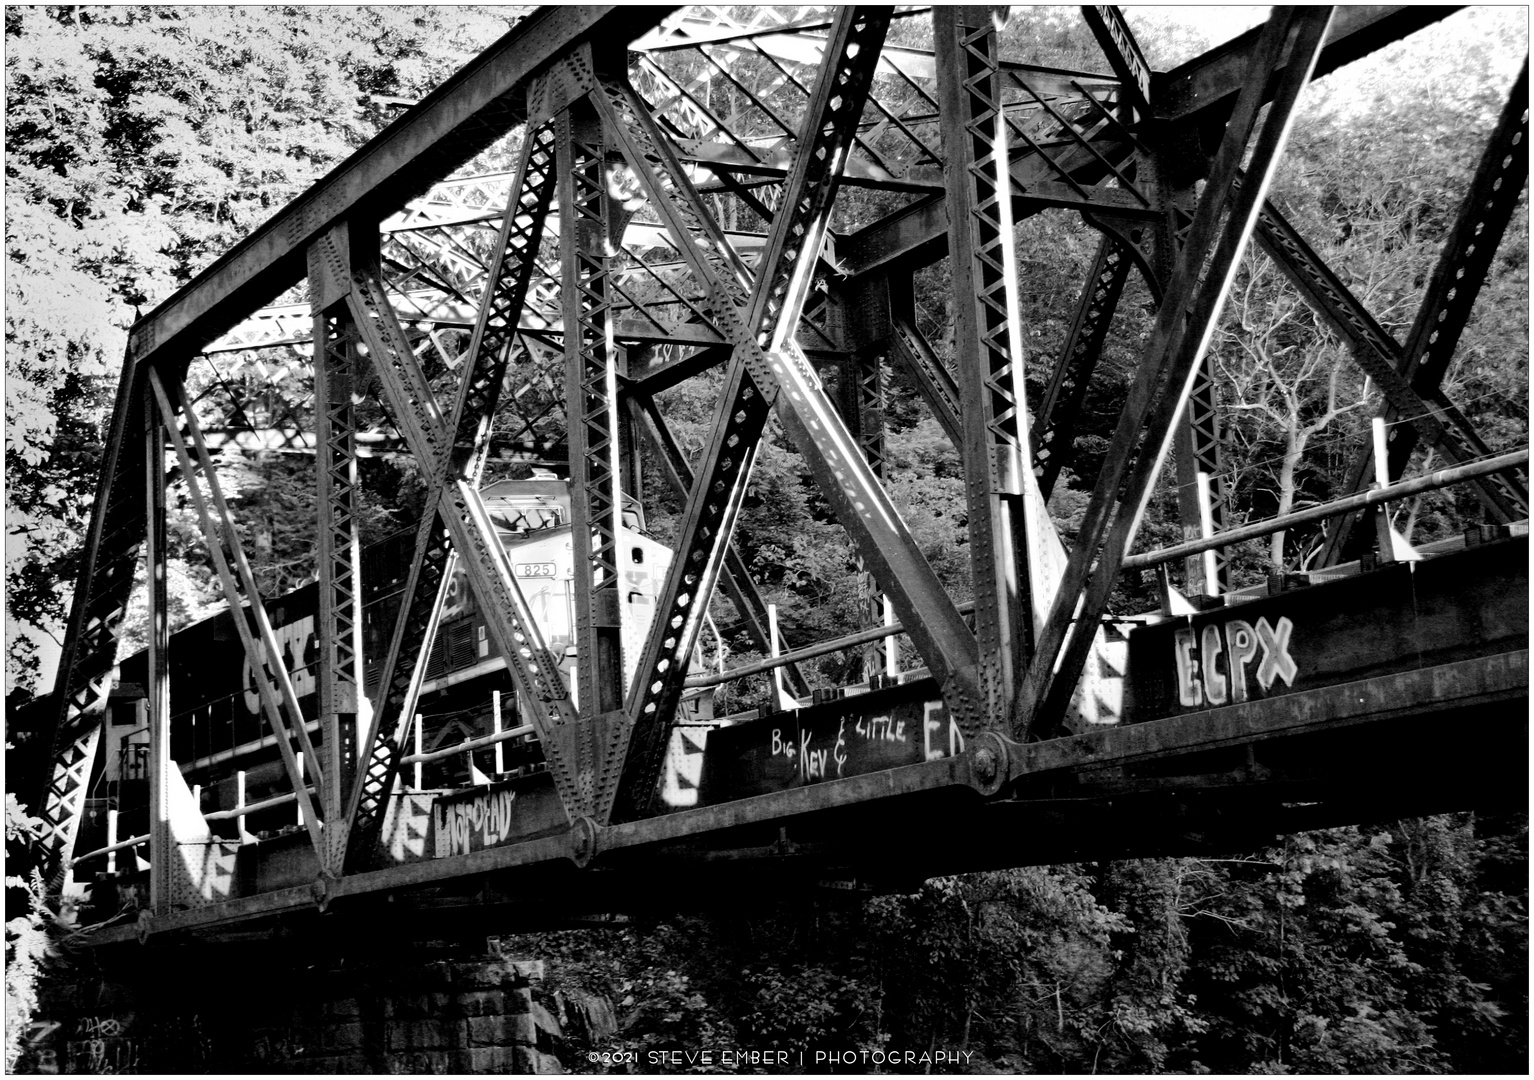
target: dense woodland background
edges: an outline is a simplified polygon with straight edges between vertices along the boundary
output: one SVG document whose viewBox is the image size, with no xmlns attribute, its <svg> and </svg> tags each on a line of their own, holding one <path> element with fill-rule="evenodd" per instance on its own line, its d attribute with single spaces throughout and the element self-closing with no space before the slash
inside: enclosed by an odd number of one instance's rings
<svg viewBox="0 0 1534 1080">
<path fill-rule="evenodd" d="M 549 958 L 555 984 L 609 996 L 622 1031 L 600 1048 L 812 1047 L 976 1050 L 973 1067 L 1025 1071 L 1524 1072 L 1527 1036 L 1527 819 L 1458 815 L 1308 834 L 1232 859 L 1177 859 L 1026 869 L 930 881 L 916 893 L 514 938 L 518 953 Z M 61 637 L 128 326 L 328 170 L 512 23 L 516 8 L 6 8 L 6 687 L 12 703 L 42 692 L 39 641 Z M 1527 50 L 1526 10 L 1473 8 L 1309 89 L 1273 197 L 1391 333 L 1404 338 L 1478 155 Z M 1332 497 L 1379 401 L 1334 339 L 1259 254 L 1244 265 L 1214 345 L 1228 444 L 1227 515 L 1232 523 Z M 850 630 L 859 619 L 850 548 L 785 441 L 777 434 L 760 458 L 739 538 L 755 574 L 799 641 Z M 1447 390 L 1495 450 L 1527 441 L 1529 257 L 1526 195 L 1459 351 Z M 890 371 L 889 485 L 933 566 L 958 599 L 969 595 L 958 456 L 912 387 Z M 295 586 L 311 574 L 312 459 L 229 452 L 220 464 L 268 596 Z M 1024 316 L 1032 354 L 1046 364 L 1062 343 L 1096 237 L 1068 214 L 1050 212 L 1020 222 Z M 1082 510 L 1150 316 L 1144 286 L 1133 278 L 1078 431 L 1076 469 L 1059 484 L 1050 507 L 1067 543 Z M 1075 8 L 1016 10 L 1004 36 L 1009 57 L 1092 71 L 1105 67 Z M 221 601 L 190 517 L 172 528 L 172 593 L 179 625 L 203 616 Z M 377 458 L 365 464 L 367 539 L 410 525 L 420 483 L 406 467 Z M 1163 9 L 1128 10 L 1152 63 L 1167 68 L 1214 43 L 1209 32 Z M 26 1013 L 28 976 L 46 941 L 38 917 L 7 911 L 8 1018 Z M 662 404 L 685 447 L 701 450 L 715 387 L 706 376 L 669 392 Z M 1397 526 L 1426 541 L 1475 521 L 1473 504 L 1450 492 L 1404 508 Z M 1315 537 L 1295 534 L 1241 549 L 1234 564 L 1242 584 L 1276 567 L 1303 568 Z M 947 354 L 946 265 L 939 262 L 918 277 L 922 330 Z M 1142 549 L 1177 537 L 1175 494 L 1168 479 L 1140 533 Z M 665 491 L 645 491 L 651 531 L 668 540 L 679 508 Z M 830 657 L 811 677 L 829 685 L 849 676 L 854 659 Z M 1121 586 L 1122 611 L 1152 607 L 1145 584 Z M 24 839 L 26 813 L 7 795 L 7 841 Z M 518 141 L 514 133 L 479 163 L 504 168 Z M 295 365 L 288 389 L 302 391 L 307 376 Z"/>
</svg>

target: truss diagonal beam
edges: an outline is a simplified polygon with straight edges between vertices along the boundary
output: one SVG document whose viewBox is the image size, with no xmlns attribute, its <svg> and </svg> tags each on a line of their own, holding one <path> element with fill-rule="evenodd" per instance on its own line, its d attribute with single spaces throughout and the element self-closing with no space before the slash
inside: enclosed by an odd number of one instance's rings
<svg viewBox="0 0 1534 1080">
<path fill-rule="evenodd" d="M 794 264 L 813 266 L 822 235 L 802 236 L 803 250 L 789 247 L 788 228 L 815 229 L 813 214 L 792 218 L 802 193 L 821 196 L 825 204 L 808 207 L 819 214 L 829 204 L 830 184 L 810 185 L 811 146 L 838 152 L 819 162 L 823 176 L 833 181 L 836 161 L 858 114 L 844 106 L 829 142 L 808 131 L 763 255 L 756 298 L 747 293 L 751 278 L 705 210 L 650 112 L 625 83 L 603 80 L 593 96 L 676 245 L 697 279 L 708 288 L 715 321 L 735 339 L 736 355 L 730 368 L 701 482 L 694 485 L 686 507 L 677 558 L 668 576 L 629 698 L 629 727 L 613 750 L 625 763 L 618 784 L 602 794 L 601 815 L 608 817 L 622 790 L 622 813 L 637 816 L 648 811 L 687 664 L 720 568 L 770 403 L 744 368 L 740 352 L 743 340 L 758 348 L 759 337 L 774 332 L 777 324 L 764 316 L 773 293 L 780 308 L 788 298 Z M 807 112 L 807 122 L 818 124 L 827 114 L 828 92 Z M 827 46 L 826 65 L 843 60 L 840 50 Z M 823 70 L 820 91 L 829 91 L 830 81 Z M 849 20 L 841 18 L 843 43 Z"/>
<path fill-rule="evenodd" d="M 892 337 L 892 354 L 914 379 L 921 390 L 924 398 L 955 448 L 962 447 L 964 437 L 958 388 L 951 373 L 938 358 L 930 343 L 916 326 L 913 289 L 909 274 L 895 273 L 890 278 Z"/>
<path fill-rule="evenodd" d="M 1478 165 L 1452 231 L 1443 248 L 1403 351 L 1398 371 L 1420 396 L 1436 397 L 1527 179 L 1529 164 L 1529 70 L 1527 58 Z M 1420 435 L 1413 425 L 1396 423 L 1400 416 L 1394 404 L 1387 402 L 1389 476 L 1394 479 L 1402 475 Z M 1330 531 L 1322 558 L 1327 565 L 1343 558 L 1358 516 L 1352 514 L 1339 520 Z M 1372 476 L 1372 451 L 1365 450 L 1356 457 L 1348 474 L 1348 492 L 1364 490 Z M 1488 507 L 1497 518 L 1505 517 L 1503 506 Z"/>
<path fill-rule="evenodd" d="M 696 482 L 685 455 L 650 395 L 631 390 L 627 400 L 632 415 L 655 449 L 662 474 L 675 492 L 685 500 Z M 756 587 L 745 561 L 732 541 L 727 548 L 721 585 L 740 616 L 753 643 L 766 655 L 771 647 L 766 604 Z M 795 694 L 801 697 L 808 696 L 812 691 L 797 663 L 788 663 L 784 670 Z"/>
<path fill-rule="evenodd" d="M 1019 698 L 1016 728 L 1035 738 L 1051 735 L 1063 717 L 1124 556 L 1133 538 L 1209 339 L 1288 132 L 1296 100 L 1311 71 L 1332 12 L 1329 8 L 1275 8 L 1262 34 L 1242 92 L 1230 118 L 1153 331 L 1112 440 L 1056 598 L 1043 627 Z M 1265 87 L 1277 69 L 1282 71 L 1251 156 L 1248 182 L 1237 189 L 1233 183 L 1257 121 Z"/>
<path fill-rule="evenodd" d="M 443 486 L 438 507 L 475 594 L 483 605 L 490 635 L 534 715 L 528 718 L 537 732 L 564 809 L 572 814 L 581 803 L 574 748 L 578 720 L 553 658 L 546 647 L 473 481 L 459 476 Z M 381 284 L 365 271 L 357 273 L 348 301 L 401 429 L 418 461 L 440 461 L 451 449 L 452 434 L 386 300 Z"/>
<path fill-rule="evenodd" d="M 186 405 L 179 384 L 174 385 L 174 399 L 164 385 L 153 367 L 146 372 L 166 430 L 174 447 L 235 626 L 255 680 L 263 712 L 270 725 L 320 865 L 326 865 L 326 850 L 315 802 L 325 805 L 325 785 L 335 777 L 325 778 L 310 738 L 291 680 L 282 660 L 283 655 L 239 539 L 194 415 Z M 298 766 L 293 741 L 305 755 L 317 798 L 311 800 L 305 776 Z M 174 421 L 178 413 L 184 418 L 191 440 L 192 450 Z M 205 499 L 198 481 L 199 472 L 209 487 Z M 242 597 L 249 604 L 242 612 L 240 604 Z"/>
<path fill-rule="evenodd" d="M 1121 82 L 1129 104 L 1140 119 L 1150 117 L 1151 70 L 1119 6 L 1099 6 L 1082 6 L 1082 13 L 1116 75 Z"/>
</svg>

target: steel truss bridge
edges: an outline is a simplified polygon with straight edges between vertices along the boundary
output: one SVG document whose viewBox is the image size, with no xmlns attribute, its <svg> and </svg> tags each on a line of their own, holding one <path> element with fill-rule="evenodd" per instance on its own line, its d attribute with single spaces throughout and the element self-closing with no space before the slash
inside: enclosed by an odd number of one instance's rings
<svg viewBox="0 0 1534 1080">
<path fill-rule="evenodd" d="M 1151 69 L 1117 7 L 1081 10 L 1103 53 L 1097 74 L 1041 67 L 1005 54 L 994 8 L 682 9 L 583 6 L 539 9 L 133 328 L 57 683 L 40 858 L 55 889 L 78 891 L 81 863 L 130 856 L 150 867 L 143 904 L 92 934 L 97 943 L 237 934 L 239 924 L 301 912 L 433 909 L 591 911 L 814 883 L 890 887 L 969 868 L 1226 848 L 1296 829 L 1527 799 L 1527 449 L 1487 447 L 1442 387 L 1528 172 L 1528 64 L 1512 88 L 1404 342 L 1386 331 L 1266 195 L 1304 85 L 1445 17 L 1431 7 L 1275 8 L 1267 23 L 1168 72 Z M 230 835 L 172 757 L 171 665 L 166 588 L 166 487 L 173 475 L 187 484 L 252 670 L 284 652 L 213 467 L 226 445 L 312 454 L 316 466 L 318 575 L 312 696 L 279 661 L 255 687 L 298 828 L 277 839 Z M 1268 522 L 1226 523 L 1208 337 L 1253 238 L 1382 393 L 1389 436 L 1357 458 L 1346 498 Z M 691 664 L 717 586 L 764 653 L 773 646 L 768 609 L 731 541 L 755 458 L 774 414 L 848 537 L 865 576 L 868 630 L 770 659 L 795 707 L 699 722 L 685 704 L 718 676 Z M 522 710 L 517 735 L 542 756 L 531 774 L 446 792 L 411 783 L 416 707 L 454 561 L 463 569 Z M 883 481 L 884 372 L 911 380 L 962 458 L 973 602 L 957 604 L 922 555 Z M 574 559 L 574 668 L 564 677 L 480 493 L 490 462 L 551 458 L 568 462 Z M 114 684 L 119 625 L 142 566 L 151 632 L 141 714 L 148 724 L 149 831 L 85 853 L 76 845 Z M 365 655 L 356 508 L 358 457 L 384 452 L 412 457 L 428 486 L 399 611 L 376 655 Z M 1156 307 L 1078 535 L 1063 543 L 1044 506 L 1073 456 L 1073 431 L 1131 275 L 1142 278 Z M 1046 210 L 1075 212 L 1100 238 L 1057 355 L 1029 351 L 1017 276 L 1018 221 Z M 663 476 L 686 506 L 648 630 L 625 647 L 622 553 L 642 469 Z M 1379 505 L 1452 483 L 1472 487 L 1485 515 L 1463 538 L 1412 551 Z M 1225 545 L 1312 522 L 1325 530 L 1314 571 L 1233 590 Z M 717 403 L 703 452 L 689 461 L 668 425 L 663 392 L 700 376 L 717 380 Z M 1184 543 L 1132 554 L 1137 528 L 1169 454 L 1178 472 Z M 811 693 L 798 664 L 835 647 L 869 651 L 860 685 Z M 1161 574 L 1161 611 L 1110 614 L 1109 595 L 1125 571 Z M 918 329 L 919 310 L 951 311 L 951 360 Z M 946 257 L 951 294 L 917 297 L 912 274 Z M 515 148 L 513 171 L 469 175 L 463 166 L 492 148 Z M 276 368 L 313 380 L 308 402 L 269 392 Z M 898 669 L 896 637 L 915 647 L 916 670 Z"/>
</svg>

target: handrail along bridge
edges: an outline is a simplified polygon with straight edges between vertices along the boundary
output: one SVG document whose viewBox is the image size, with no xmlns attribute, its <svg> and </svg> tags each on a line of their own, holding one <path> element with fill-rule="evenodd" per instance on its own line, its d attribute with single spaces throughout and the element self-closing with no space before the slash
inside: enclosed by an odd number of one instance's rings
<svg viewBox="0 0 1534 1080">
<path fill-rule="evenodd" d="M 960 869 L 1229 847 L 1295 829 L 1526 799 L 1528 450 L 1487 447 L 1442 387 L 1528 173 L 1528 64 L 1511 89 L 1404 343 L 1384 329 L 1267 195 L 1304 85 L 1445 17 L 1430 7 L 1275 8 L 1266 23 L 1168 72 L 1150 68 L 1119 8 L 1081 10 L 1104 56 L 1098 73 L 1045 68 L 1006 55 L 997 8 L 720 9 L 577 6 L 539 9 L 133 328 L 55 690 L 40 855 L 52 888 L 107 920 L 92 941 L 163 940 L 314 909 L 367 912 L 374 901 L 590 911 L 694 901 L 712 890 L 823 884 L 894 887 Z M 1223 520 L 1216 384 L 1206 346 L 1247 245 L 1254 239 L 1382 393 L 1382 422 L 1342 496 L 1324 506 L 1238 527 Z M 773 414 L 851 541 L 867 596 L 864 630 L 788 650 L 732 537 Z M 962 459 L 973 601 L 957 603 L 924 558 L 883 480 L 883 377 L 902 369 Z M 214 466 L 220 449 L 299 449 L 315 459 L 317 581 L 284 596 L 262 596 Z M 1078 535 L 1063 542 L 1046 509 L 1131 274 L 1156 305 Z M 1100 238 L 1058 355 L 1033 354 L 1019 311 L 1017 222 L 1044 211 L 1072 211 Z M 182 477 L 231 610 L 173 635 L 166 614 L 166 492 Z M 358 539 L 359 463 L 374 454 L 409 455 L 428 482 L 418 527 L 366 551 Z M 1460 538 L 1414 547 L 1390 524 L 1392 503 L 1451 484 L 1475 491 L 1483 516 Z M 1234 589 L 1224 549 L 1242 539 L 1316 528 L 1320 553 L 1310 571 Z M 665 391 L 704 375 L 719 380 L 707 445 L 690 461 L 667 422 Z M 313 368 L 311 402 L 264 400 L 226 361 L 276 350 Z M 1176 466 L 1184 543 L 1134 554 L 1135 535 L 1167 459 Z M 702 662 L 716 587 L 767 660 L 729 670 Z M 953 361 L 919 330 L 913 273 L 948 259 Z M 642 473 L 668 483 L 684 506 L 673 545 L 645 530 Z M 774 705 L 737 714 L 715 707 L 716 687 L 761 672 L 774 679 Z M 813 689 L 801 664 L 837 649 L 863 652 L 856 685 Z M 144 566 L 149 648 L 119 663 L 117 630 Z M 1158 611 L 1109 612 L 1113 588 L 1125 572 L 1159 575 Z M 461 166 L 511 133 L 521 133 L 514 171 L 466 177 Z M 560 463 L 527 479 L 486 482 L 491 462 Z M 1409 476 L 1427 448 L 1441 467 Z"/>
</svg>

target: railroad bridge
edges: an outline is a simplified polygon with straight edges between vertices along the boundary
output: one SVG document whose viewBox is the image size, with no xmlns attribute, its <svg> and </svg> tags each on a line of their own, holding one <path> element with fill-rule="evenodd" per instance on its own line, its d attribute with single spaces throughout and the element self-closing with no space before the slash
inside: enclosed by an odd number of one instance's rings
<svg viewBox="0 0 1534 1080">
<path fill-rule="evenodd" d="M 900 889 L 935 874 L 1002 866 L 1230 849 L 1294 830 L 1527 800 L 1527 448 L 1486 446 L 1443 386 L 1528 172 L 1526 62 L 1477 166 L 1405 341 L 1386 331 L 1268 195 L 1304 85 L 1444 18 L 1431 7 L 1275 8 L 1266 23 L 1169 71 L 1152 70 L 1118 8 L 1082 9 L 1103 56 L 1091 72 L 1042 67 L 1006 50 L 1003 8 L 738 9 L 576 6 L 539 9 L 132 328 L 51 712 L 40 854 L 52 887 L 79 910 L 101 949 L 267 939 L 297 925 L 355 945 L 429 921 L 469 936 L 506 923 L 823 888 Z M 1252 239 L 1381 393 L 1379 422 L 1336 499 L 1266 520 L 1226 521 L 1210 336 Z M 732 537 L 773 417 L 856 553 L 866 596 L 864 628 L 831 641 L 787 643 Z M 885 378 L 914 386 L 962 461 L 971 594 L 955 598 L 923 555 L 883 476 Z M 317 578 L 294 594 L 262 596 L 215 466 L 232 448 L 301 451 L 315 461 Z M 1036 353 L 1019 313 L 1018 279 L 1020 222 L 1042 212 L 1073 214 L 1098 239 L 1087 275 L 1058 305 L 1071 330 L 1058 353 Z M 1062 538 L 1047 503 L 1076 459 L 1073 432 L 1115 333 L 1138 334 L 1138 356 L 1076 534 Z M 167 484 L 182 483 L 232 610 L 172 634 L 166 607 Z M 419 524 L 376 548 L 359 541 L 360 467 L 376 455 L 411 458 L 426 487 Z M 1391 514 L 1400 502 L 1453 484 L 1477 501 L 1462 535 L 1414 545 Z M 1233 581 L 1228 550 L 1282 530 L 1315 536 L 1307 571 Z M 667 390 L 699 378 L 718 388 L 705 445 L 689 458 L 667 420 Z M 1171 547 L 1134 546 L 1162 467 L 1176 471 L 1183 539 Z M 671 489 L 682 508 L 669 544 L 645 528 L 644 480 Z M 119 626 L 137 587 L 147 598 L 148 649 L 120 657 Z M 732 713 L 715 691 L 742 679 L 770 680 L 771 703 Z M 309 399 L 278 401 L 262 378 L 297 364 L 313 385 Z M 1157 582 L 1155 610 L 1119 610 L 1114 588 L 1128 576 Z M 854 684 L 817 687 L 808 661 L 840 651 Z M 756 644 L 760 660 L 722 665 L 713 645 L 734 633 Z M 1131 277 L 1145 285 L 1154 311 L 1119 309 Z M 469 166 L 498 147 L 516 166 L 489 176 Z"/>
</svg>

